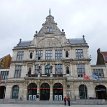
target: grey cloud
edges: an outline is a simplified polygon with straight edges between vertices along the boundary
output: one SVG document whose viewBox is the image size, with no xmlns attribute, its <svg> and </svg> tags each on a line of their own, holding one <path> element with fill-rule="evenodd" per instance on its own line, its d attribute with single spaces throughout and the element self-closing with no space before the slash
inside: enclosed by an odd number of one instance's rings
<svg viewBox="0 0 107 107">
<path fill-rule="evenodd" d="M 0 49 L 0 57 L 1 57 L 7 54 L 12 53 L 12 48 L 18 43 L 20 38 L 24 40 L 32 40 L 35 32 L 35 30 L 40 30 L 41 27 L 45 20 L 45 18 L 48 14 L 48 11 L 50 7 L 52 10 L 52 14 L 54 17 L 60 29 L 65 29 L 66 34 L 67 38 L 81 37 L 84 34 L 87 41 L 90 47 L 89 49 L 89 53 L 92 57 L 92 63 L 94 63 L 95 65 L 96 59 L 96 50 L 100 47 L 102 51 L 106 51 L 107 50 L 106 46 L 107 34 L 106 28 L 107 30 L 107 8 L 106 3 L 107 5 L 107 0 L 58 0 L 38 0 L 40 1 L 34 0 L 0 0 L 0 44 L 1 42 Z"/>
</svg>

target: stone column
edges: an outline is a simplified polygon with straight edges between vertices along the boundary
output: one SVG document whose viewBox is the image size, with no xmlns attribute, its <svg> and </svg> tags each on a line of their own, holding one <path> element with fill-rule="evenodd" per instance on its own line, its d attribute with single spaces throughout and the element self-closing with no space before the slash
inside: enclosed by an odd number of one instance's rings
<svg viewBox="0 0 107 107">
<path fill-rule="evenodd" d="M 12 86 L 8 84 L 6 87 L 5 98 L 6 99 L 10 99 L 12 95 L 11 96 L 12 92 Z"/>
<path fill-rule="evenodd" d="M 67 83 L 63 84 L 63 99 L 66 95 L 67 97 L 66 88 L 66 84 Z"/>
<path fill-rule="evenodd" d="M 48 100 L 52 101 L 53 99 L 53 85 L 51 83 L 50 88 L 50 99 Z"/>
<path fill-rule="evenodd" d="M 62 53 L 62 59 L 66 58 L 65 57 L 65 52 L 63 48 Z"/>
<path fill-rule="evenodd" d="M 45 74 L 45 64 L 43 64 L 42 67 L 42 74 Z"/>
<path fill-rule="evenodd" d="M 88 92 L 87 90 L 88 94 L 87 92 L 88 96 L 89 97 L 96 97 L 95 92 L 95 88 L 93 87 L 93 83 L 90 83 L 88 87 L 87 88 Z"/>
<path fill-rule="evenodd" d="M 24 87 L 22 87 L 23 92 L 22 90 L 23 94 L 22 92 L 23 98 L 23 100 L 27 100 L 27 96 L 28 92 L 27 94 L 27 88 L 28 84 L 25 83 Z"/>
<path fill-rule="evenodd" d="M 43 54 L 42 58 L 44 61 L 45 57 L 45 50 L 43 50 Z"/>
<path fill-rule="evenodd" d="M 40 100 L 40 84 L 38 80 L 37 85 L 37 93 L 39 96 L 38 100 Z"/>
<path fill-rule="evenodd" d="M 52 70 L 52 74 L 55 74 L 55 64 L 51 65 L 53 66 Z"/>
<path fill-rule="evenodd" d="M 63 62 L 62 68 L 63 70 L 63 74 L 66 74 L 65 70 L 65 66 Z"/>
<path fill-rule="evenodd" d="M 35 65 L 33 63 L 32 69 L 32 73 L 35 74 Z"/>
<path fill-rule="evenodd" d="M 55 50 L 53 48 L 52 53 L 52 59 L 55 59 Z"/>
</svg>

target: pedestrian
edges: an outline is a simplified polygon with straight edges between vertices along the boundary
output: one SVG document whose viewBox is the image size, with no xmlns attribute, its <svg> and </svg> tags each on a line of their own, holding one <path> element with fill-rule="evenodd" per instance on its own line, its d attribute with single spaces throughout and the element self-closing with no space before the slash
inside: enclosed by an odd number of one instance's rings
<svg viewBox="0 0 107 107">
<path fill-rule="evenodd" d="M 65 95 L 64 100 L 64 105 L 66 105 L 67 97 Z"/>
<path fill-rule="evenodd" d="M 69 95 L 67 99 L 68 103 L 68 106 L 70 106 L 70 99 Z"/>
</svg>

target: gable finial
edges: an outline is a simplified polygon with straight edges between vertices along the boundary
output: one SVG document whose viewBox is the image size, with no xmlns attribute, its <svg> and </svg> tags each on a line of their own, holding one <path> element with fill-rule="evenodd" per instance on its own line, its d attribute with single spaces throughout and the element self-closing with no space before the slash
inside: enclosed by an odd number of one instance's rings
<svg viewBox="0 0 107 107">
<path fill-rule="evenodd" d="M 51 15 L 51 9 L 49 7 L 49 15 Z"/>
</svg>

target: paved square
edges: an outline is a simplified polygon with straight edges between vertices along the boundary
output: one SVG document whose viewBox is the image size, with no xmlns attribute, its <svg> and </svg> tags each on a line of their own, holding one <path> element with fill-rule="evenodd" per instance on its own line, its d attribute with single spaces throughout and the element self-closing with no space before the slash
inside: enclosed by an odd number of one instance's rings
<svg viewBox="0 0 107 107">
<path fill-rule="evenodd" d="M 28 104 L 0 104 L 0 107 L 70 107 L 66 105 L 67 106 L 61 105 L 42 105 Z M 71 105 L 71 107 L 107 107 L 107 105 Z"/>
</svg>

